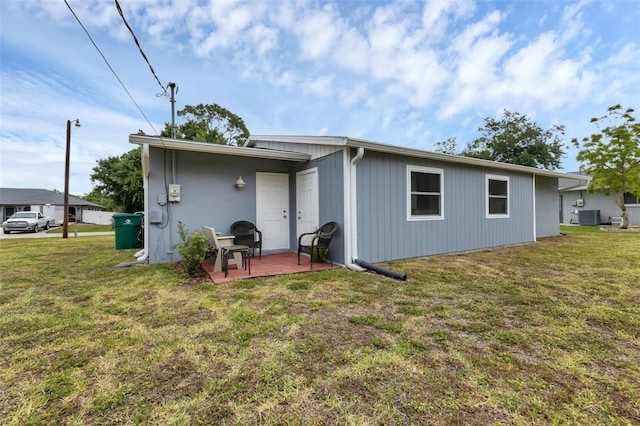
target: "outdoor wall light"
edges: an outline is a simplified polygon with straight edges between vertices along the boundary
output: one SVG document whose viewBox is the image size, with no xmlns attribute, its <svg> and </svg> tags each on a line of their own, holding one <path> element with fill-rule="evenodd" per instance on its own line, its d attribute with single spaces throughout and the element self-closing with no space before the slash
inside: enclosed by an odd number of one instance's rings
<svg viewBox="0 0 640 426">
<path fill-rule="evenodd" d="M 239 176 L 235 182 L 235 186 L 240 190 L 244 188 L 246 184 L 244 180 L 243 180 L 241 176 Z"/>
</svg>

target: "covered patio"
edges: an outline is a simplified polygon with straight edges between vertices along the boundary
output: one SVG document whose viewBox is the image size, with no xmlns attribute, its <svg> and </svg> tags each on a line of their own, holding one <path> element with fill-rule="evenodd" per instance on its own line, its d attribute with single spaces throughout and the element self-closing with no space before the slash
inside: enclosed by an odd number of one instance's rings
<svg viewBox="0 0 640 426">
<path fill-rule="evenodd" d="M 250 261 L 251 267 L 251 274 L 249 275 L 248 270 L 242 269 L 236 269 L 235 266 L 230 267 L 226 278 L 223 271 L 214 272 L 214 259 L 206 259 L 202 264 L 203 268 L 209 275 L 212 281 L 217 284 L 252 278 L 282 275 L 288 274 L 308 272 L 314 272 L 332 269 L 337 269 L 340 267 L 326 262 L 313 262 L 313 269 L 309 269 L 309 257 L 304 255 L 301 258 L 300 265 L 297 264 L 297 254 L 293 252 L 280 252 L 282 253 L 265 254 L 260 258 L 257 256 L 251 257 Z"/>
</svg>

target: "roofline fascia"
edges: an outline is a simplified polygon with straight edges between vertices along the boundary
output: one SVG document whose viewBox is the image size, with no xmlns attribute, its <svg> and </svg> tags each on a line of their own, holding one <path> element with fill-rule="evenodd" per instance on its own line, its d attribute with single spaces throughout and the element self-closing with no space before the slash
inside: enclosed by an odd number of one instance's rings
<svg viewBox="0 0 640 426">
<path fill-rule="evenodd" d="M 273 142 L 296 143 L 303 143 L 316 145 L 320 144 L 334 146 L 346 146 L 348 138 L 347 137 L 333 136 L 306 136 L 284 135 L 277 135 L 273 136 L 267 135 L 251 135 L 247 141 L 247 146 L 254 146 L 254 142 L 258 141 Z"/>
<path fill-rule="evenodd" d="M 357 148 L 361 147 L 370 151 L 423 158 L 446 162 L 498 169 L 549 177 L 563 178 L 585 180 L 591 180 L 588 176 L 541 169 L 537 168 L 494 161 L 428 151 L 380 143 L 354 138 L 334 136 L 310 136 L 276 135 L 272 136 L 266 135 L 258 135 L 249 137 L 249 145 L 254 141 L 263 141 L 272 142 L 320 144 L 339 146 L 345 146 Z"/>
<path fill-rule="evenodd" d="M 568 187 L 559 189 L 559 190 L 557 191 L 562 192 L 583 191 L 588 189 L 588 185 L 577 185 L 579 186 Z"/>
<path fill-rule="evenodd" d="M 354 147 L 362 147 L 369 150 L 399 155 L 406 155 L 446 162 L 498 169 L 510 171 L 549 177 L 576 179 L 586 180 L 585 176 L 561 172 L 539 169 L 531 167 L 469 157 L 420 150 L 416 149 L 376 143 L 354 139 L 348 139 L 347 145 Z"/>
<path fill-rule="evenodd" d="M 180 151 L 186 151 L 236 156 L 291 161 L 309 161 L 311 157 L 309 154 L 253 148 L 232 146 L 212 143 L 193 141 L 182 139 L 175 139 L 153 136 L 131 134 L 128 138 L 130 143 L 139 145 L 148 144 L 150 147 L 168 149 Z"/>
</svg>

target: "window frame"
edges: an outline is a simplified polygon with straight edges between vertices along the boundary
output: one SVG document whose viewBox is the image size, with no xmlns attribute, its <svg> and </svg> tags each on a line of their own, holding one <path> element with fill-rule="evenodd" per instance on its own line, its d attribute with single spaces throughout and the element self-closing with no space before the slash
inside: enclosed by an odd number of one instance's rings
<svg viewBox="0 0 640 426">
<path fill-rule="evenodd" d="M 640 196 L 637 196 L 633 194 L 627 192 L 622 196 L 625 198 L 626 198 L 627 194 L 628 194 L 633 197 L 635 197 L 635 203 L 627 203 L 626 200 L 624 200 L 625 202 L 625 206 L 639 206 L 640 204 Z"/>
<path fill-rule="evenodd" d="M 411 165 L 406 165 L 406 185 L 407 221 L 444 220 L 444 169 L 430 167 Z M 411 177 L 413 172 L 439 175 L 440 183 L 440 189 L 438 194 L 439 198 L 439 215 L 412 215 L 412 195 L 414 194 L 411 189 Z M 433 195 L 437 193 L 418 193 L 424 195 Z"/>
<path fill-rule="evenodd" d="M 486 218 L 490 219 L 499 218 L 509 218 L 511 210 L 510 205 L 510 198 L 511 200 L 510 191 L 510 177 L 508 176 L 489 174 L 485 174 L 485 210 Z M 494 195 L 492 196 L 489 192 L 490 184 L 489 184 L 491 180 L 496 181 L 501 181 L 506 182 L 507 186 L 507 192 L 506 196 L 498 196 Z M 506 213 L 490 213 L 490 198 L 495 198 L 506 199 Z"/>
</svg>

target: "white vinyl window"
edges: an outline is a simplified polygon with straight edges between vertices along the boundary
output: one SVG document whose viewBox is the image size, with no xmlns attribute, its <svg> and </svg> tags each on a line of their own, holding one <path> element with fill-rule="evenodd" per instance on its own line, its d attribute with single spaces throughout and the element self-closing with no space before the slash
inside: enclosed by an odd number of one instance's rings
<svg viewBox="0 0 640 426">
<path fill-rule="evenodd" d="M 486 218 L 509 218 L 509 177 L 494 175 L 486 175 Z"/>
<path fill-rule="evenodd" d="M 624 204 L 627 205 L 640 205 L 640 197 L 630 193 L 625 193 L 624 196 Z"/>
<path fill-rule="evenodd" d="M 436 220 L 444 218 L 443 205 L 443 169 L 430 168 L 415 166 L 407 166 L 407 220 Z"/>
</svg>

